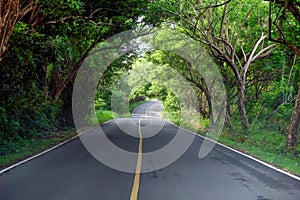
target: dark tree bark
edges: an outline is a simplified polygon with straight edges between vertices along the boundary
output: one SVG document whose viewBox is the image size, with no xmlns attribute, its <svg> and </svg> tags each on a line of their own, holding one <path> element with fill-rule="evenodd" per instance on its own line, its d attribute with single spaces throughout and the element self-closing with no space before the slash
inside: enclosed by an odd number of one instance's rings
<svg viewBox="0 0 300 200">
<path fill-rule="evenodd" d="M 299 43 L 297 46 L 297 38 L 293 38 L 288 41 L 286 35 L 289 31 L 284 30 L 283 24 L 287 22 L 286 13 L 290 12 L 299 24 L 300 22 L 300 13 L 299 4 L 294 0 L 267 0 L 270 2 L 269 13 L 269 39 L 273 41 L 286 46 L 298 56 L 300 56 L 300 50 Z M 300 119 L 300 87 L 299 85 L 298 93 L 295 102 L 294 109 L 292 114 L 291 121 L 286 134 L 286 147 L 288 151 L 295 155 L 296 153 L 296 147 L 299 141 L 298 130 Z M 277 38 L 273 38 L 272 35 L 274 25 L 276 27 L 275 32 L 278 35 Z M 275 11 L 272 5 L 282 8 L 281 12 Z M 276 14 L 275 18 L 271 17 L 275 12 Z"/>
<path fill-rule="evenodd" d="M 22 0 L 0 0 L 0 63 L 8 47 L 9 41 L 9 40 L 15 28 L 17 23 L 29 12 L 33 10 L 36 6 L 36 0 L 30 0 L 26 1 Z"/>
<path fill-rule="evenodd" d="M 286 147 L 291 153 L 295 155 L 296 153 L 296 147 L 298 143 L 299 139 L 298 131 L 300 120 L 300 86 L 299 86 L 297 98 L 296 97 L 295 103 L 294 110 L 293 110 L 291 122 L 288 128 L 288 130 L 286 134 Z"/>
<path fill-rule="evenodd" d="M 245 83 L 242 82 L 244 81 L 239 81 L 238 90 L 237 89 L 238 95 L 238 105 L 240 117 L 242 121 L 242 127 L 244 131 L 247 131 L 247 129 L 249 125 L 249 123 L 246 110 L 246 101 L 245 96 L 246 88 Z"/>
<path fill-rule="evenodd" d="M 295 19 L 300 23 L 300 7 L 298 3 L 294 0 L 268 0 L 266 1 L 270 1 L 269 12 L 269 39 L 274 42 L 285 45 L 287 47 L 297 55 L 300 56 L 300 48 L 298 44 L 297 46 L 297 38 L 292 38 L 294 39 L 287 40 L 286 33 L 288 33 L 288 29 L 286 31 L 283 25 L 287 22 L 287 18 L 286 15 L 288 12 L 292 14 Z M 276 8 L 277 7 L 283 8 L 279 11 L 274 10 L 273 4 Z M 273 32 L 277 34 L 277 39 L 272 36 Z M 274 12 L 275 13 L 276 13 L 275 17 L 273 17 Z"/>
</svg>

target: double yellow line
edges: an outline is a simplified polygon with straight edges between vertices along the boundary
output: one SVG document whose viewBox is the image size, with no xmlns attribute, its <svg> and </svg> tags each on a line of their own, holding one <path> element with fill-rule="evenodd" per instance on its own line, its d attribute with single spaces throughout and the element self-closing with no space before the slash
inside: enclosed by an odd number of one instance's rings
<svg viewBox="0 0 300 200">
<path fill-rule="evenodd" d="M 142 150 L 143 140 L 141 130 L 141 119 L 139 119 L 138 126 L 139 141 L 138 150 L 138 156 L 136 169 L 135 174 L 134 181 L 131 193 L 130 200 L 136 200 L 138 199 L 138 195 L 140 182 L 140 178 L 142 163 Z"/>
</svg>

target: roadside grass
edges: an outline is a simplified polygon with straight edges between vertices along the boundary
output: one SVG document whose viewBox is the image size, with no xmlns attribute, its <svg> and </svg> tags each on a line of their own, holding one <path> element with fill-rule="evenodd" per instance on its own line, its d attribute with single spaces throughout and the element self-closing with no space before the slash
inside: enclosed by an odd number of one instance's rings
<svg viewBox="0 0 300 200">
<path fill-rule="evenodd" d="M 41 136 L 46 134 L 46 137 L 42 137 L 33 139 L 21 139 L 17 142 L 11 143 L 5 147 L 9 146 L 9 149 L 4 149 L 4 147 L 0 147 L 0 152 L 9 152 L 4 155 L 0 155 L 0 170 L 39 153 L 56 145 L 69 139 L 73 137 L 77 134 L 75 130 L 69 130 L 67 131 L 62 131 L 52 132 L 40 134 Z M 89 119 L 92 126 L 93 125 L 100 124 L 114 118 L 118 115 L 109 110 L 96 110 L 97 119 Z M 148 101 L 140 101 L 129 105 L 129 112 L 125 115 L 121 117 L 131 117 L 131 114 L 136 107 Z"/>
<path fill-rule="evenodd" d="M 14 146 L 14 151 L 13 151 L 6 155 L 1 155 L 0 158 L 0 169 L 3 169 L 8 166 L 14 164 L 18 162 L 34 155 L 52 147 L 56 145 L 73 137 L 77 134 L 76 131 L 59 131 L 54 133 L 53 134 L 52 132 L 51 137 L 44 138 L 28 139 L 23 139 L 18 142 L 13 144 Z"/>
<path fill-rule="evenodd" d="M 208 120 L 210 119 L 203 119 L 198 115 L 194 113 L 183 111 L 177 111 L 163 110 L 163 118 L 168 120 L 181 127 L 187 129 L 192 130 L 200 134 L 204 135 L 205 132 L 209 126 L 210 121 Z"/>
<path fill-rule="evenodd" d="M 129 105 L 128 112 L 121 115 L 118 114 L 110 110 L 104 108 L 104 109 L 99 110 L 95 110 L 97 119 L 92 119 L 94 118 L 89 119 L 90 123 L 93 125 L 101 124 L 102 123 L 115 118 L 130 118 L 132 113 L 133 112 L 135 108 L 144 103 L 148 102 L 150 101 L 140 101 L 130 104 Z"/>
<path fill-rule="evenodd" d="M 246 136 L 231 134 L 224 132 L 219 139 L 219 142 L 231 147 L 239 150 L 247 154 L 257 158 L 279 168 L 294 174 L 300 176 L 300 156 L 298 155 L 294 156 L 289 153 L 285 151 L 285 139 L 284 135 L 273 132 L 268 132 L 264 131 L 258 132 L 250 132 Z M 297 151 L 300 152 L 300 148 L 298 144 Z"/>
<path fill-rule="evenodd" d="M 254 127 L 252 130 L 250 129 L 248 134 L 241 134 L 233 133 L 226 129 L 224 129 L 218 141 L 223 144 L 247 154 L 281 169 L 296 175 L 300 177 L 300 155 L 293 156 L 285 150 L 285 136 L 279 133 L 270 131 L 255 129 Z M 205 130 L 202 128 L 208 128 L 209 124 L 209 120 L 204 120 L 198 119 L 198 126 L 195 126 L 191 120 L 190 125 L 184 124 L 184 128 L 186 128 L 199 134 L 205 136 Z M 165 118 L 179 126 L 182 122 L 179 115 L 175 113 L 164 111 L 164 116 Z M 297 152 L 300 152 L 300 145 L 297 146 Z"/>
<path fill-rule="evenodd" d="M 261 130 L 249 131 L 248 135 L 238 134 L 234 134 L 225 129 L 218 141 L 219 142 L 257 158 L 284 170 L 300 176 L 300 155 L 294 156 L 287 153 L 284 148 L 285 139 L 284 135 L 273 132 Z M 43 151 L 71 138 L 77 134 L 75 131 L 57 131 L 59 132 L 49 133 L 47 138 L 25 139 L 21 140 L 18 142 L 13 144 L 14 151 L 6 155 L 0 155 L 0 169 L 2 169 L 17 162 Z M 97 120 L 93 123 L 99 124 L 114 118 L 116 116 L 111 110 L 96 110 Z M 163 116 L 179 126 L 182 122 L 180 112 L 163 111 Z M 199 126 L 193 126 L 195 125 L 188 126 L 189 129 L 205 136 L 203 128 L 207 128 L 209 124 L 207 120 L 199 120 Z M 129 105 L 129 112 L 126 117 L 130 117 L 134 109 L 147 101 L 140 101 Z M 300 146 L 299 144 L 296 151 L 300 152 Z"/>
<path fill-rule="evenodd" d="M 181 125 L 182 124 L 182 120 L 180 116 L 180 112 L 169 111 L 163 110 L 163 114 L 162 114 L 164 119 L 166 119 L 172 122 L 177 125 Z"/>
<path fill-rule="evenodd" d="M 108 110 L 96 110 L 97 123 L 98 122 L 100 124 L 109 120 L 113 119 L 115 115 L 112 111 Z"/>
</svg>

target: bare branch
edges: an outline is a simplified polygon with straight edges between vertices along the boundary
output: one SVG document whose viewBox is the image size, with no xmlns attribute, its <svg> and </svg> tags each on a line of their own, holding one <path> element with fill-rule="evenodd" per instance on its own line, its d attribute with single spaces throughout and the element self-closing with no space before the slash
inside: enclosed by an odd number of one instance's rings
<svg viewBox="0 0 300 200">
<path fill-rule="evenodd" d="M 205 7 L 198 8 L 197 10 L 205 9 L 214 8 L 220 7 L 226 5 L 232 1 L 230 0 L 229 0 L 225 2 L 220 4 L 212 5 Z"/>
<path fill-rule="evenodd" d="M 238 41 L 238 39 L 240 35 L 241 31 L 245 24 L 248 18 L 251 14 L 253 10 L 254 9 L 250 9 L 245 16 L 241 23 L 237 32 L 236 38 L 234 43 L 233 46 L 233 52 L 235 52 Z M 234 58 L 234 56 L 232 53 L 231 57 Z M 233 40 L 233 39 L 234 38 L 230 39 Z"/>
<path fill-rule="evenodd" d="M 287 8 L 293 15 L 298 22 L 300 22 L 300 13 L 299 6 L 296 1 L 286 0 L 266 0 L 264 1 L 269 1 L 271 5 L 271 3 L 273 3 L 279 5 L 279 6 Z"/>
<path fill-rule="evenodd" d="M 252 62 L 260 56 L 261 56 L 261 54 L 275 46 L 276 45 L 271 45 L 263 49 L 258 53 L 255 56 L 255 53 L 258 47 L 261 43 L 267 36 L 262 33 L 261 37 L 258 40 L 252 50 L 250 55 L 245 64 L 243 67 L 243 80 L 246 80 L 246 75 L 251 62 Z M 269 54 L 271 51 L 270 49 Z"/>
<path fill-rule="evenodd" d="M 256 60 L 265 52 L 266 52 L 268 53 L 264 53 L 268 55 L 270 53 L 275 49 L 271 49 L 277 45 L 273 44 L 272 45 L 268 45 L 270 46 L 264 48 L 260 51 L 252 58 L 251 62 L 255 61 Z M 268 50 L 270 51 L 267 51 Z"/>
<path fill-rule="evenodd" d="M 244 58 L 245 62 L 247 59 L 247 57 L 244 50 L 243 46 L 240 44 L 239 43 L 238 41 L 238 43 L 239 45 L 242 51 Z"/>
<path fill-rule="evenodd" d="M 260 44 L 267 36 L 262 33 L 261 37 L 260 37 L 253 48 L 249 57 L 245 66 L 246 67 L 248 67 L 250 63 L 251 61 L 252 63 L 253 59 L 255 53 L 257 49 Z"/>
</svg>

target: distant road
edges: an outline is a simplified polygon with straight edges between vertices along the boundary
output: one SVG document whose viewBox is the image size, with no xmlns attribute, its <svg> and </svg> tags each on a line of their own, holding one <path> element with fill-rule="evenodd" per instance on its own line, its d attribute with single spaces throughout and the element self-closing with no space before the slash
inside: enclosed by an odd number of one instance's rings
<svg viewBox="0 0 300 200">
<path fill-rule="evenodd" d="M 110 168 L 95 159 L 86 149 L 79 138 L 77 138 L 58 148 L 8 171 L 0 175 L 0 200 L 127 200 L 131 199 L 148 200 L 266 200 L 300 200 L 300 181 L 280 173 L 246 157 L 221 146 L 217 144 L 210 154 L 202 160 L 198 158 L 199 149 L 203 141 L 202 137 L 196 137 L 189 148 L 180 158 L 170 165 L 160 170 L 141 174 L 121 172 Z M 142 130 L 139 126 L 151 126 L 153 119 L 164 123 L 163 129 L 157 134 L 151 137 L 140 139 L 127 134 L 117 126 L 117 120 L 112 120 L 101 126 L 111 141 L 122 149 L 132 152 L 152 152 L 165 146 L 174 138 L 178 130 L 174 125 L 160 118 L 161 103 L 154 101 L 139 106 L 134 112 L 131 119 L 121 119 L 127 130 L 137 131 Z M 137 166 L 137 173 L 139 166 L 138 162 L 133 164 Z M 180 134 L 193 134 L 186 131 Z M 143 161 L 141 164 L 141 169 L 143 169 Z"/>
</svg>

